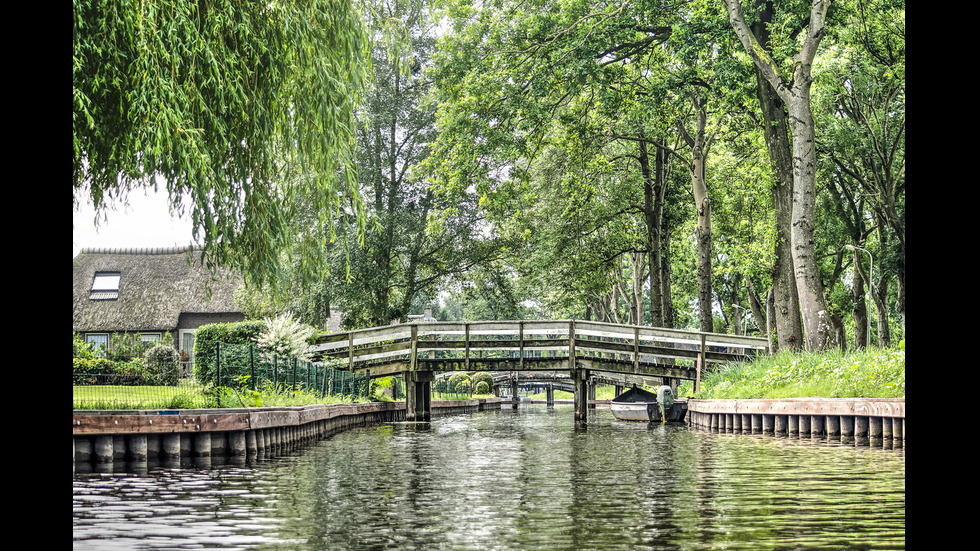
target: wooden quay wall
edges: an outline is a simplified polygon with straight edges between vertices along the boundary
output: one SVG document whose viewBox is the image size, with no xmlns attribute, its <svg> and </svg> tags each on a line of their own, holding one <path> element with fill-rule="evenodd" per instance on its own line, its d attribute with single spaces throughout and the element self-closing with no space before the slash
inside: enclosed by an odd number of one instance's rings
<svg viewBox="0 0 980 551">
<path fill-rule="evenodd" d="M 792 438 L 824 439 L 841 443 L 899 448 L 905 446 L 905 399 L 869 399 L 793 398 L 795 399 L 688 400 L 687 422 L 691 427 L 720 432 L 751 434 L 767 434 Z"/>
<path fill-rule="evenodd" d="M 93 411 L 77 410 L 73 412 L 73 466 L 109 465 L 114 462 L 179 461 L 190 458 L 197 460 L 218 457 L 234 460 L 242 460 L 277 455 L 351 428 L 405 420 L 405 402 L 373 402 L 289 407 L 163 411 Z M 452 401 L 432 401 L 433 415 L 470 413 L 488 409 L 499 409 L 502 400 L 492 398 Z"/>
</svg>

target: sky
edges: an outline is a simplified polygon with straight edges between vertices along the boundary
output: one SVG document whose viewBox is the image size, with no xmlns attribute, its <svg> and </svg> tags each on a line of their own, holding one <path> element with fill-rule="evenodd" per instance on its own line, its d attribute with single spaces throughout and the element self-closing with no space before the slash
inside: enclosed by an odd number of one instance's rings
<svg viewBox="0 0 980 551">
<path fill-rule="evenodd" d="M 167 202 L 166 192 L 155 192 L 151 190 L 134 190 L 129 197 L 129 205 L 118 205 L 107 213 L 107 219 L 100 222 L 97 228 L 94 222 L 94 209 L 89 201 L 73 211 L 73 258 L 77 256 L 82 248 L 144 248 L 186 246 L 192 243 L 192 229 L 189 220 L 176 219 L 170 214 Z"/>
</svg>

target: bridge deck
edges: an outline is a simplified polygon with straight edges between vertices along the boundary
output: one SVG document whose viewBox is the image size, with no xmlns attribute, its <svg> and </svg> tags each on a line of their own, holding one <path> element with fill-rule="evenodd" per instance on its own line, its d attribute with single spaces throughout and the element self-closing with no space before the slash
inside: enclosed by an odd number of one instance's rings
<svg viewBox="0 0 980 551">
<path fill-rule="evenodd" d="M 322 360 L 334 359 L 342 362 L 341 367 L 355 371 L 368 371 L 378 376 L 407 371 L 551 371 L 577 368 L 612 373 L 693 379 L 697 362 L 703 365 L 734 361 L 767 352 L 767 340 L 761 338 L 573 320 L 548 321 L 422 322 L 359 330 L 323 336 L 315 347 L 316 356 Z"/>
</svg>

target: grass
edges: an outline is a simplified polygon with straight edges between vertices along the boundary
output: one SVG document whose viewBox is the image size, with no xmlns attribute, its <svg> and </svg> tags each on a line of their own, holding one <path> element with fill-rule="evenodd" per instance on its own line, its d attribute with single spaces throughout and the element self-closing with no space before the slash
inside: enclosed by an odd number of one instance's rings
<svg viewBox="0 0 980 551">
<path fill-rule="evenodd" d="M 96 385 L 73 386 L 73 409 L 125 410 L 130 409 L 202 409 L 220 407 L 281 407 L 337 403 L 349 403 L 353 401 L 368 400 L 336 395 L 321 396 L 317 393 L 301 390 L 291 390 L 280 385 L 267 385 L 256 391 L 225 388 L 218 394 L 206 392 L 203 386 L 196 382 L 185 380 L 174 386 L 142 386 Z"/>
<path fill-rule="evenodd" d="M 139 386 L 117 385 L 93 385 L 73 386 L 73 409 L 192 409 L 206 407 L 207 397 L 200 385 L 191 381 L 182 381 L 176 386 Z"/>
<path fill-rule="evenodd" d="M 770 357 L 759 358 L 752 362 L 733 364 L 702 376 L 700 392 L 694 394 L 691 382 L 680 385 L 678 395 L 704 399 L 745 399 L 756 398 L 771 399 L 805 397 L 848 398 L 893 398 L 905 396 L 905 340 L 895 349 L 870 349 L 854 351 L 794 352 L 783 352 Z"/>
</svg>

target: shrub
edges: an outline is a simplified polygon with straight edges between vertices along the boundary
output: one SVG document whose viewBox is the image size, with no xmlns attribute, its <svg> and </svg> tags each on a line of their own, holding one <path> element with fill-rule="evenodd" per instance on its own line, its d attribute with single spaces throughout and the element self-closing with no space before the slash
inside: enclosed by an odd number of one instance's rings
<svg viewBox="0 0 980 551">
<path fill-rule="evenodd" d="M 473 374 L 471 378 L 471 383 L 477 394 L 488 394 L 493 387 L 494 384 L 492 375 L 488 372 L 481 371 Z M 479 391 L 481 382 L 486 383 L 487 390 L 483 391 Z"/>
<path fill-rule="evenodd" d="M 111 373 L 114 368 L 113 363 L 107 359 L 103 358 L 87 357 L 77 357 L 73 359 L 73 385 L 90 384 L 96 384 L 100 381 L 96 376 Z"/>
<path fill-rule="evenodd" d="M 479 395 L 489 394 L 491 389 L 483 379 L 476 384 L 475 389 L 475 393 Z"/>
<path fill-rule="evenodd" d="M 204 384 L 216 384 L 219 343 L 250 345 L 254 344 L 266 326 L 264 321 L 243 321 L 245 322 L 211 324 L 202 326 L 196 331 L 194 350 L 194 373 L 197 380 Z M 242 361 L 230 361 L 227 365 L 243 365 Z M 234 376 L 240 373 L 225 372 L 223 368 L 222 375 Z M 226 358 L 221 358 L 224 363 Z"/>
<path fill-rule="evenodd" d="M 314 327 L 306 325 L 286 314 L 273 318 L 264 319 L 265 327 L 260 333 L 256 341 L 259 347 L 266 351 L 284 357 L 295 358 L 309 362 L 311 357 L 310 340 L 316 335 L 317 331 Z"/>
<path fill-rule="evenodd" d="M 172 344 L 164 342 L 159 342 L 147 349 L 143 356 L 144 364 L 150 377 L 160 384 L 169 385 L 176 385 L 178 381 L 180 373 L 180 355 Z"/>
<path fill-rule="evenodd" d="M 453 393 L 452 392 L 464 394 L 469 394 L 471 386 L 469 377 L 466 373 L 458 372 L 455 373 L 449 378 L 447 392 Z"/>
<path fill-rule="evenodd" d="M 471 393 L 471 385 L 469 379 L 465 379 L 460 381 L 454 388 L 455 394 L 460 394 L 467 395 Z"/>
<path fill-rule="evenodd" d="M 94 359 L 96 356 L 93 346 L 89 343 L 84 342 L 81 336 L 73 332 L 73 358 Z"/>
<path fill-rule="evenodd" d="M 113 361 L 106 358 L 73 358 L 73 385 L 142 385 L 149 384 L 152 378 L 146 369 L 142 358 L 136 358 L 126 362 Z"/>
</svg>

